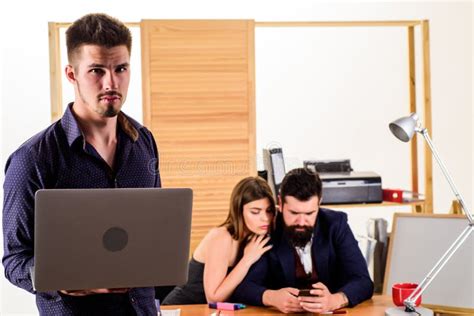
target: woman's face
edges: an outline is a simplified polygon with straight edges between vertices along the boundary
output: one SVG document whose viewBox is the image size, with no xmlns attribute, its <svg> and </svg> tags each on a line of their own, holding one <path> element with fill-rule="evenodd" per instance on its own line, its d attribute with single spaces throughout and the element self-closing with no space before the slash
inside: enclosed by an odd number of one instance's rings
<svg viewBox="0 0 474 316">
<path fill-rule="evenodd" d="M 243 206 L 243 214 L 244 222 L 249 231 L 252 233 L 259 235 L 268 233 L 272 223 L 274 215 L 268 198 L 264 198 L 262 199 L 253 201 L 248 203 Z"/>
</svg>

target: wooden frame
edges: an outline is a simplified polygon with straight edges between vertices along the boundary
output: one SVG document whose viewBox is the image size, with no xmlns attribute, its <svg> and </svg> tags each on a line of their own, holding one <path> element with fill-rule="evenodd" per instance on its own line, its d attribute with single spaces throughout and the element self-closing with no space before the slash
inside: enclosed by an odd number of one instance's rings
<svg viewBox="0 0 474 316">
<path fill-rule="evenodd" d="M 417 111 L 416 92 L 415 59 L 415 27 L 421 27 L 421 36 L 423 55 L 423 82 L 422 86 L 424 98 L 423 99 L 423 109 L 424 125 L 430 134 L 432 133 L 431 98 L 431 84 L 429 26 L 429 20 L 407 20 L 403 21 L 318 21 L 296 22 L 255 22 L 256 27 L 407 27 L 408 52 L 409 86 L 408 86 L 410 98 L 409 105 L 409 113 Z M 433 213 L 433 191 L 432 168 L 432 154 L 427 144 L 425 144 L 424 164 L 425 186 L 425 200 L 413 203 L 409 203 L 412 207 L 412 211 L 418 213 Z M 419 192 L 419 179 L 417 138 L 415 134 L 414 139 L 411 143 L 411 165 L 412 191 Z M 344 205 L 341 207 L 364 207 L 369 206 L 366 204 L 353 204 L 349 205 Z M 385 202 L 381 204 L 368 205 L 371 206 L 391 206 L 395 204 Z M 336 206 L 340 208 L 341 204 Z"/>
<path fill-rule="evenodd" d="M 410 97 L 408 111 L 413 112 L 417 111 L 416 96 L 415 55 L 415 27 L 419 27 L 421 31 L 423 72 L 422 82 L 424 125 L 432 134 L 431 95 L 431 86 L 429 20 L 407 20 L 405 21 L 325 21 L 319 22 L 315 21 L 299 22 L 255 22 L 254 27 L 403 27 L 407 28 L 409 83 L 408 89 Z M 51 105 L 52 121 L 57 120 L 62 113 L 61 77 L 59 43 L 59 28 L 66 27 L 71 23 L 63 23 L 49 22 L 50 61 L 51 89 Z M 432 167 L 432 156 L 429 148 L 425 143 L 424 166 L 425 190 L 425 201 L 411 204 L 414 212 L 433 213 L 433 190 Z M 419 180 L 417 139 L 416 134 L 411 144 L 411 163 L 412 191 L 419 192 Z M 146 101 L 147 97 L 144 93 L 144 120 L 145 126 L 149 121 L 150 110 L 146 107 L 151 103 Z M 251 161 L 255 161 L 253 166 L 250 166 L 250 170 L 256 170 L 255 149 L 249 153 Z M 141 23 L 125 23 L 129 26 L 138 27 Z M 254 48 L 249 47 L 249 54 L 253 53 Z M 393 204 L 383 202 L 382 206 Z M 349 205 L 355 207 L 361 205 Z"/>
<path fill-rule="evenodd" d="M 392 27 L 390 26 L 397 27 L 411 27 L 420 25 L 423 21 L 413 20 L 408 20 L 404 21 L 311 21 L 293 22 L 289 21 L 277 22 L 255 22 L 255 27 Z"/>
<path fill-rule="evenodd" d="M 467 220 L 465 215 L 457 214 L 424 214 L 402 213 L 394 213 L 393 218 L 393 225 L 391 235 L 391 241 L 389 242 L 389 246 L 387 254 L 386 268 L 385 271 L 383 289 L 382 295 L 390 295 L 388 289 L 388 285 L 390 274 L 389 268 L 392 262 L 392 256 L 394 245 L 393 238 L 397 232 L 397 219 L 401 217 L 410 218 L 449 218 L 462 220 L 465 219 L 467 224 Z M 424 305 L 422 301 L 422 305 L 434 310 L 437 313 L 446 314 L 467 315 L 472 315 L 473 310 L 470 308 L 463 308 L 457 307 L 436 305 L 430 304 L 425 304 Z M 417 282 L 421 282 L 421 280 L 416 280 Z M 434 264 L 437 262 L 433 262 L 433 266 Z"/>
</svg>

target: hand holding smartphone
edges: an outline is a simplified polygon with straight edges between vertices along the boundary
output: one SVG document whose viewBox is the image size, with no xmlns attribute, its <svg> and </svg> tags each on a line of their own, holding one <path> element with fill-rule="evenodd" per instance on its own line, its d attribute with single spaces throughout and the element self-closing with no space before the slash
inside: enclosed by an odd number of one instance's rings
<svg viewBox="0 0 474 316">
<path fill-rule="evenodd" d="M 300 289 L 298 295 L 298 297 L 307 296 L 305 297 L 311 296 L 309 297 L 314 297 L 318 296 L 310 293 L 311 289 Z"/>
</svg>

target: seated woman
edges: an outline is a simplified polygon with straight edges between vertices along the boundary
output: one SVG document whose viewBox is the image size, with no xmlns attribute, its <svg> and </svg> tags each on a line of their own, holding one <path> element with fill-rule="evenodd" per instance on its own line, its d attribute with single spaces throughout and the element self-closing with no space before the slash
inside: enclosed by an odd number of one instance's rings
<svg viewBox="0 0 474 316">
<path fill-rule="evenodd" d="M 195 250 L 189 264 L 188 282 L 182 286 L 175 287 L 171 293 L 164 299 L 161 305 L 198 304 L 226 301 L 244 278 L 252 264 L 260 258 L 262 254 L 269 250 L 272 246 L 267 244 L 275 213 L 275 204 L 270 187 L 261 177 L 247 177 L 239 182 L 232 191 L 228 216 L 224 223 L 217 227 L 210 230 Z"/>
</svg>

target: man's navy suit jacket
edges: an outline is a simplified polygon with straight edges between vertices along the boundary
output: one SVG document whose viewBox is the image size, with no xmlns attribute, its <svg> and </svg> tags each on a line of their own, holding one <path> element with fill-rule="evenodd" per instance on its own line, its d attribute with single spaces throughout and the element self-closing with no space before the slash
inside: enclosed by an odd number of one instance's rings
<svg viewBox="0 0 474 316">
<path fill-rule="evenodd" d="M 370 278 L 365 260 L 359 248 L 356 240 L 347 222 L 347 215 L 342 212 L 321 208 L 318 213 L 314 230 L 312 248 L 312 256 L 316 269 L 318 281 L 326 285 L 331 293 L 344 292 L 349 301 L 349 306 L 353 306 L 371 297 L 373 292 L 373 283 Z M 287 287 L 296 287 L 296 275 L 294 250 L 282 232 L 282 224 L 281 214 L 279 214 L 276 231 L 272 236 L 273 248 L 263 255 L 250 269 L 244 280 L 236 289 L 233 295 L 233 300 L 251 305 L 262 305 L 262 295 L 266 289 L 279 289 Z"/>
</svg>

